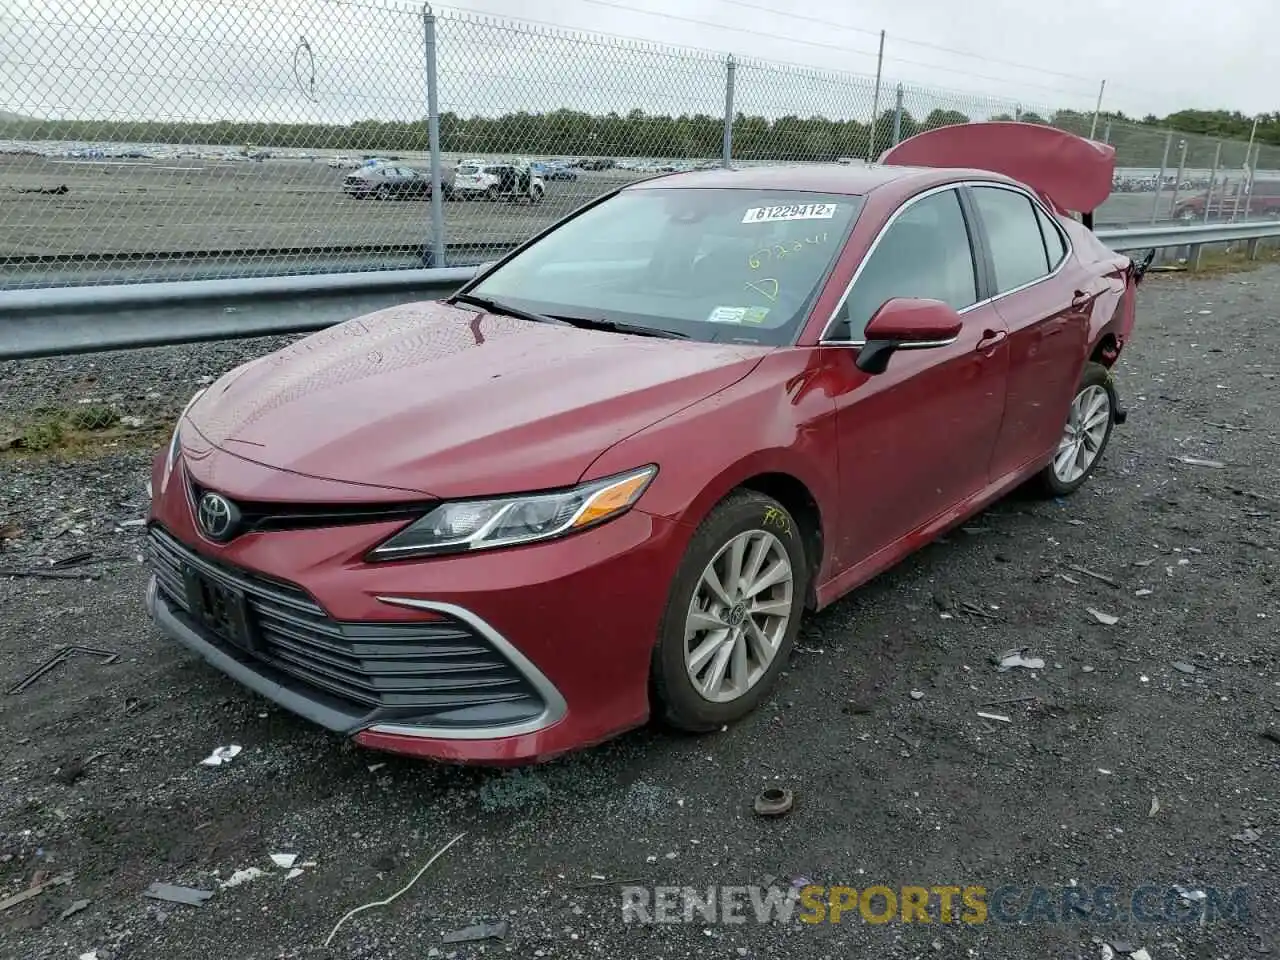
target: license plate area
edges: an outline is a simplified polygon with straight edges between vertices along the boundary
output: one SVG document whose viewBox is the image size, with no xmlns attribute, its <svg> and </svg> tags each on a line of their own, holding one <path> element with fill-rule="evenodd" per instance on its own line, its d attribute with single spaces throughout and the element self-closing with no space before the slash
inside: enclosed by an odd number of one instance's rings
<svg viewBox="0 0 1280 960">
<path fill-rule="evenodd" d="M 183 574 L 191 616 L 200 625 L 224 641 L 247 653 L 257 653 L 256 633 L 244 592 L 206 575 L 187 565 L 183 570 Z"/>
</svg>

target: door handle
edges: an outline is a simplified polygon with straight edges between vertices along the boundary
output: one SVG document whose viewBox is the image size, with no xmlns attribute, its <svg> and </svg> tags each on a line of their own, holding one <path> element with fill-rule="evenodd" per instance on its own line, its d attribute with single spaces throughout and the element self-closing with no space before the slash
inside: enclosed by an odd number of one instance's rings
<svg viewBox="0 0 1280 960">
<path fill-rule="evenodd" d="M 1072 309 L 1077 310 L 1081 310 L 1089 306 L 1098 294 L 1085 291 L 1075 290 L 1071 305 Z"/>
<path fill-rule="evenodd" d="M 983 331 L 982 336 L 978 342 L 976 348 L 979 351 L 986 351 L 996 346 L 1007 338 L 1007 332 L 1002 330 L 998 331 L 988 329 Z"/>
</svg>

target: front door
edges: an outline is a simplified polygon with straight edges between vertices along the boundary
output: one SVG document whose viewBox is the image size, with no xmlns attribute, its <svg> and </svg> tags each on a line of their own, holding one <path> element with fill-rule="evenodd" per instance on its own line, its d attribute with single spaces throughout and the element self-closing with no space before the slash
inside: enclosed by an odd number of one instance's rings
<svg viewBox="0 0 1280 960">
<path fill-rule="evenodd" d="M 951 187 L 909 200 L 884 230 L 856 278 L 836 317 L 848 323 L 839 329 L 857 343 L 874 312 L 890 298 L 909 297 L 942 300 L 961 312 L 964 326 L 952 345 L 895 353 L 884 373 L 868 376 L 855 368 L 855 348 L 825 347 L 834 354 L 826 358 L 841 384 L 836 393 L 839 471 L 843 520 L 837 557 L 843 569 L 862 562 L 950 510 L 988 485 L 987 469 L 1000 425 L 1008 364 L 1007 329 L 998 311 L 985 302 L 970 230 L 957 190 Z"/>
</svg>

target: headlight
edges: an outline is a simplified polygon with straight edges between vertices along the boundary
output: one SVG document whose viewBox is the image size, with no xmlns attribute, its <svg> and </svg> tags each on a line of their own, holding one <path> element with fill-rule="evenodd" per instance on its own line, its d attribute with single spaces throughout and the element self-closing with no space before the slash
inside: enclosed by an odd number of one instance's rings
<svg viewBox="0 0 1280 960">
<path fill-rule="evenodd" d="M 207 389 L 202 387 L 191 398 L 184 407 L 178 418 L 167 449 L 164 472 L 162 477 L 161 494 L 165 491 L 180 450 L 180 437 L 181 425 L 187 414 Z"/>
<path fill-rule="evenodd" d="M 622 514 L 635 504 L 657 472 L 657 465 L 650 465 L 638 470 L 583 484 L 565 491 L 479 500 L 449 502 L 440 505 L 384 542 L 369 553 L 368 560 L 387 560 L 446 553 L 455 553 L 548 540 L 597 525 Z"/>
</svg>

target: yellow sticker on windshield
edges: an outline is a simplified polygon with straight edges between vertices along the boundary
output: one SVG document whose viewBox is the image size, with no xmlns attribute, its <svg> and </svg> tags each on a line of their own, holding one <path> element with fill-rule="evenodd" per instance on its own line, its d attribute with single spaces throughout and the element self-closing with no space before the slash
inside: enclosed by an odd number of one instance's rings
<svg viewBox="0 0 1280 960">
<path fill-rule="evenodd" d="M 714 309 L 707 318 L 707 322 L 727 324 L 761 324 L 769 312 L 769 308 L 755 307 L 739 307 L 721 306 Z"/>
</svg>

